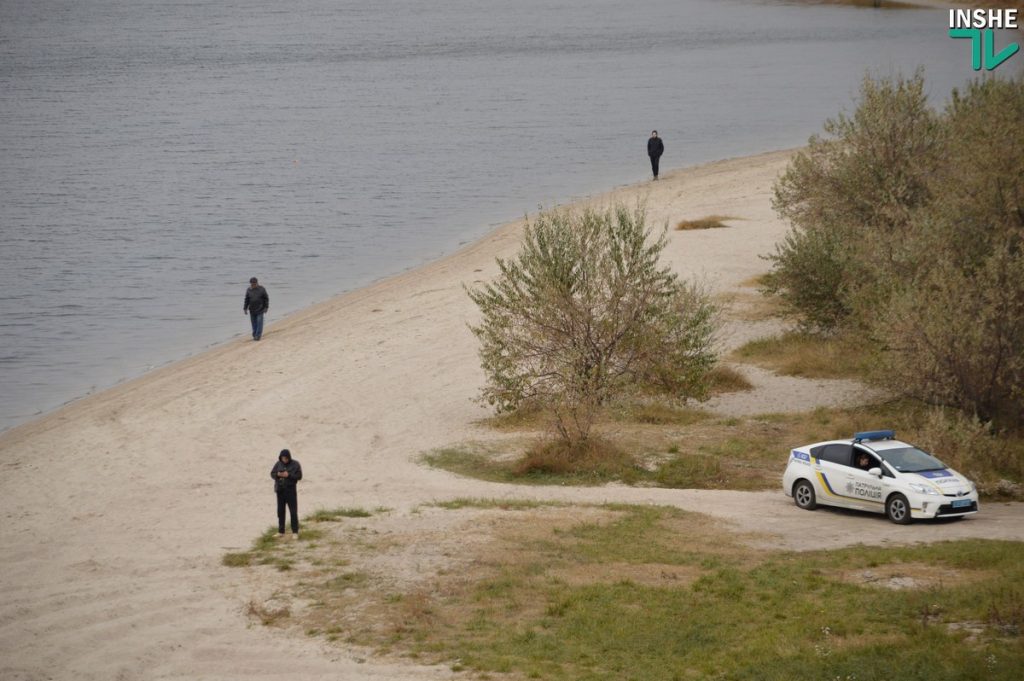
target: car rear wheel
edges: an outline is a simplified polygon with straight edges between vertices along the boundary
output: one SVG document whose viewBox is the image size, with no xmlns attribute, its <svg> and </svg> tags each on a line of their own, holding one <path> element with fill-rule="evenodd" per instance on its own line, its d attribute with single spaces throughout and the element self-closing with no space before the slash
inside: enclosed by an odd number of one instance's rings
<svg viewBox="0 0 1024 681">
<path fill-rule="evenodd" d="M 800 508 L 806 510 L 814 510 L 816 507 L 816 499 L 813 486 L 807 480 L 800 480 L 793 486 L 793 495 L 796 505 Z"/>
<path fill-rule="evenodd" d="M 885 508 L 887 517 L 894 523 L 906 525 L 912 522 L 911 510 L 907 498 L 900 494 L 894 494 L 887 499 Z"/>
</svg>

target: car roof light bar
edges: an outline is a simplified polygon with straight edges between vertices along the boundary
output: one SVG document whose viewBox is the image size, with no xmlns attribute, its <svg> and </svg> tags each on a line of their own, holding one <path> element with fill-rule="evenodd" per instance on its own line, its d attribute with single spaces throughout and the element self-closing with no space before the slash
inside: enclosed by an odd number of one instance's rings
<svg viewBox="0 0 1024 681">
<path fill-rule="evenodd" d="M 875 440 L 894 439 L 895 437 L 895 430 L 879 430 L 877 431 L 868 431 L 855 433 L 853 439 L 855 442 Z"/>
</svg>

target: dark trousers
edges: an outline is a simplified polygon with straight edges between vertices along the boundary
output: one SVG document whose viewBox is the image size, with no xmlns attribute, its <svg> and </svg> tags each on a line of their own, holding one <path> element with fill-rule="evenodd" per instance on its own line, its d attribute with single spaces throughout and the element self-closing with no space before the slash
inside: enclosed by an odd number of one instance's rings
<svg viewBox="0 0 1024 681">
<path fill-rule="evenodd" d="M 651 165 L 654 178 L 657 178 L 659 173 L 659 166 L 660 156 L 650 156 Z"/>
<path fill-rule="evenodd" d="M 276 493 L 277 499 L 277 508 L 279 533 L 284 534 L 286 525 L 285 526 L 286 506 L 290 512 L 291 520 L 291 529 L 293 534 L 299 533 L 299 522 L 297 512 L 297 491 L 295 487 L 290 487 Z"/>
<path fill-rule="evenodd" d="M 254 339 L 258 340 L 261 338 L 263 330 L 264 313 L 250 313 L 250 318 L 252 329 L 252 334 Z"/>
</svg>

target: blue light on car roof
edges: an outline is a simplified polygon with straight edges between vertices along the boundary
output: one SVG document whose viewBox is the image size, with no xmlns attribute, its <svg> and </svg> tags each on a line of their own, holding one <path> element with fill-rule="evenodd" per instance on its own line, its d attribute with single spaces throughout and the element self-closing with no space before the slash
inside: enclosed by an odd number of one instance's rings
<svg viewBox="0 0 1024 681">
<path fill-rule="evenodd" d="M 895 438 L 895 430 L 879 430 L 877 431 L 868 431 L 855 433 L 853 437 L 854 441 L 879 440 Z"/>
</svg>

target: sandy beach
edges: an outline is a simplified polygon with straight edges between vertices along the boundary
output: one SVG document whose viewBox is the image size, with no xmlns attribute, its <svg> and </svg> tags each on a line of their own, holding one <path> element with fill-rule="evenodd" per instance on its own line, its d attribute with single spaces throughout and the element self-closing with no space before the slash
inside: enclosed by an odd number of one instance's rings
<svg viewBox="0 0 1024 681">
<path fill-rule="evenodd" d="M 463 288 L 496 275 L 495 259 L 516 252 L 524 221 L 507 224 L 447 258 L 334 299 L 283 320 L 270 318 L 262 342 L 241 338 L 86 399 L 0 435 L 4 521 L 0 580 L 5 598 L 0 609 L 0 679 L 15 681 L 51 679 L 442 679 L 454 676 L 448 669 L 375 661 L 321 641 L 261 627 L 246 616 L 247 588 L 238 571 L 220 565 L 224 551 L 243 549 L 275 520 L 269 471 L 280 448 L 289 447 L 306 471 L 300 490 L 300 512 L 341 506 L 386 507 L 399 518 L 421 503 L 461 496 L 531 498 L 671 504 L 717 516 L 739 530 L 775 533 L 779 547 L 805 548 L 804 517 L 779 490 L 753 493 L 626 488 L 520 488 L 460 478 L 416 463 L 421 452 L 487 435 L 476 422 L 489 413 L 474 401 L 483 379 L 468 324 L 476 313 Z M 770 188 L 792 153 L 781 151 L 667 172 L 659 182 L 646 182 L 575 201 L 578 206 L 645 201 L 653 225 L 716 214 L 734 217 L 728 229 L 670 232 L 667 258 L 682 275 L 702 277 L 717 294 L 733 291 L 768 267 L 761 258 L 786 231 L 770 208 Z M 904 527 L 828 514 L 815 517 L 836 545 L 975 537 L 1024 539 L 1024 506 L 994 503 L 961 523 Z M 803 381 L 754 372 L 754 391 L 716 399 L 707 406 L 726 415 L 802 409 L 859 398 L 864 388 L 847 381 Z M 723 341 L 730 346 L 777 329 L 775 322 L 730 323 Z M 241 331 L 249 321 L 232 309 Z"/>
</svg>

